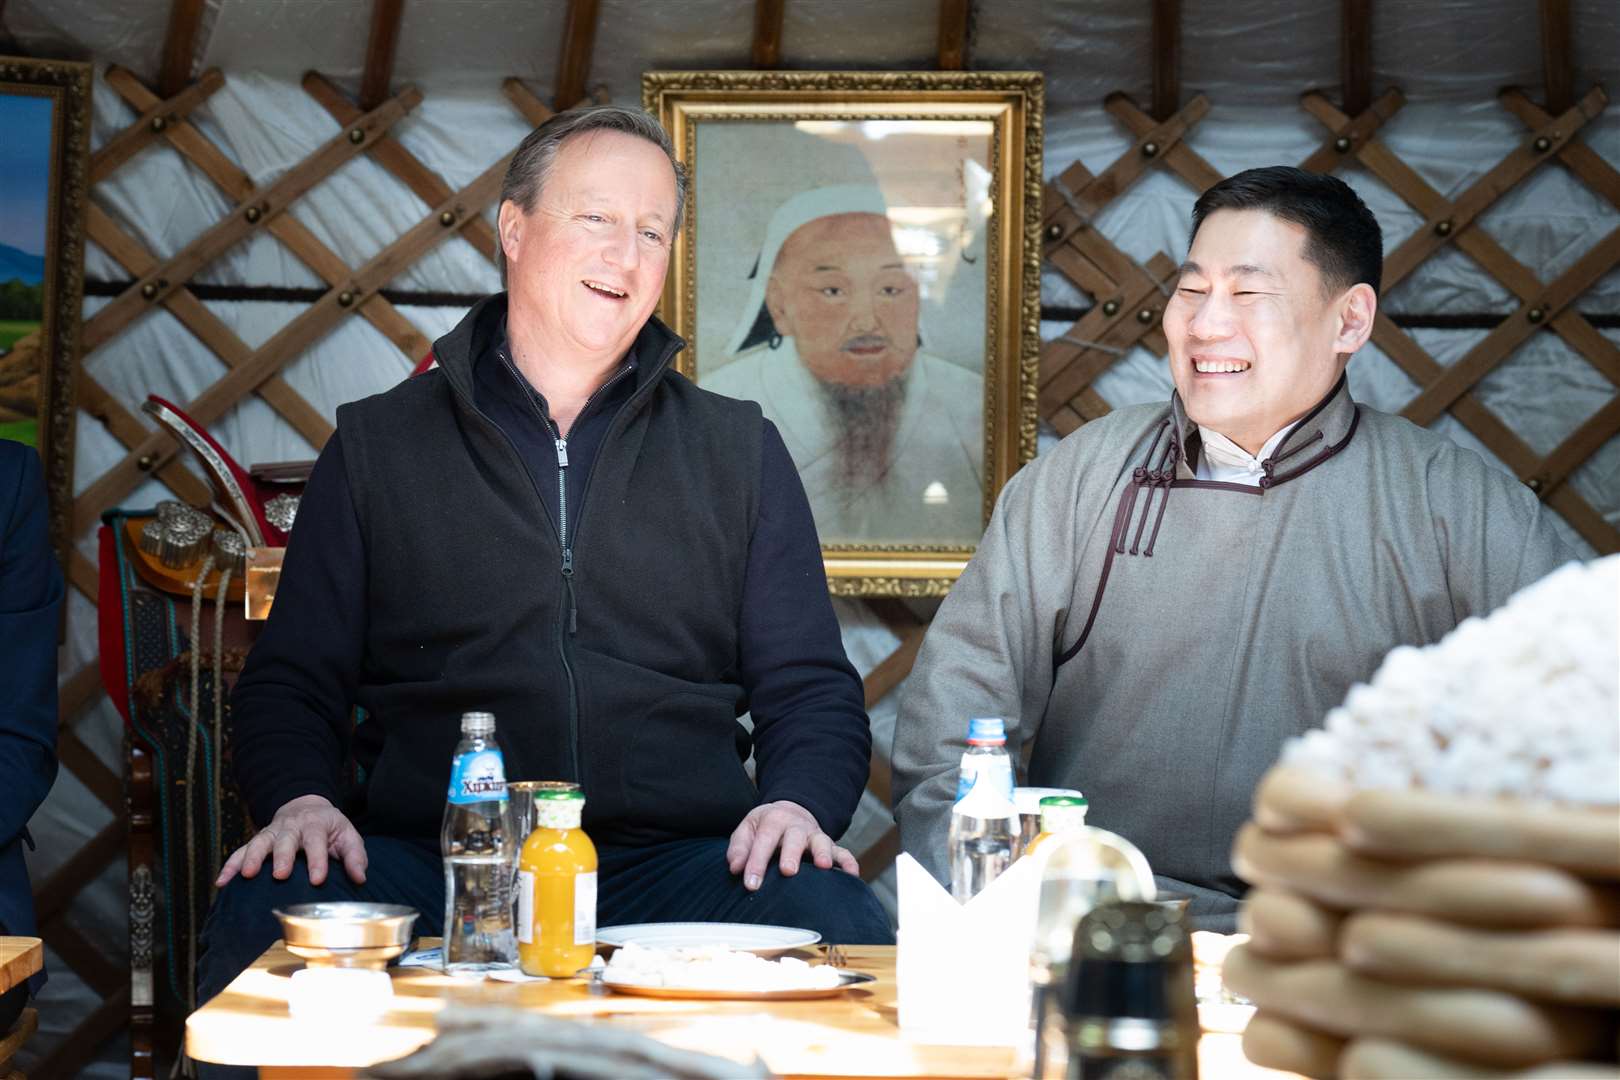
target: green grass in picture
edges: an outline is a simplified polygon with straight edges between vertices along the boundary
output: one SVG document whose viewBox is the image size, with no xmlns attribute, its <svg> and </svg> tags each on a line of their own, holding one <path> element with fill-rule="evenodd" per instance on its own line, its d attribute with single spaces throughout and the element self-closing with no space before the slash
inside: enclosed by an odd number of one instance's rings
<svg viewBox="0 0 1620 1080">
<path fill-rule="evenodd" d="M 0 422 L 0 438 L 8 439 L 37 447 L 38 421 L 33 419 Z"/>
<path fill-rule="evenodd" d="M 0 349 L 9 349 L 14 342 L 38 329 L 40 325 L 39 320 L 18 320 L 0 319 Z"/>
</svg>

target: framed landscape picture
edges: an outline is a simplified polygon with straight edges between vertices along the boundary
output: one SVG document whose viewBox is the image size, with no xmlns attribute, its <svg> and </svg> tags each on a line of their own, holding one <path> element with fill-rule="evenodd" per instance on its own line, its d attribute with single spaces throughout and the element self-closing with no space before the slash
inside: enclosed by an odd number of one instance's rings
<svg viewBox="0 0 1620 1080">
<path fill-rule="evenodd" d="M 91 69 L 89 64 L 0 57 L 0 437 L 36 446 L 42 457 L 51 507 L 52 537 L 60 556 L 66 556 L 72 495 L 73 389 L 82 296 L 84 216 L 88 184 L 88 148 Z"/>
<path fill-rule="evenodd" d="M 814 513 L 831 589 L 842 595 L 940 595 L 972 556 L 1002 484 L 1034 454 L 1038 318 L 1042 79 L 1036 73 L 652 72 L 643 76 L 644 101 L 669 131 L 690 178 L 685 229 L 677 239 L 660 312 L 690 346 L 677 360 L 684 373 L 709 390 L 759 402 L 792 455 Z"/>
</svg>

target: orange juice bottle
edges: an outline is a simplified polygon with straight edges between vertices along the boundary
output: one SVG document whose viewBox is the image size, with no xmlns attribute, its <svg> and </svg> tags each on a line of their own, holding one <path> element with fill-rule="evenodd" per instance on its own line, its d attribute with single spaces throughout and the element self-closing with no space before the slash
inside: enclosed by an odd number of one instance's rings
<svg viewBox="0 0 1620 1080">
<path fill-rule="evenodd" d="M 517 930 L 519 963 L 523 973 L 539 976 L 571 976 L 590 964 L 595 951 L 597 876 L 598 859 L 594 846 L 581 828 L 584 794 L 576 791 L 542 791 L 535 796 L 535 828 L 524 843 L 519 857 Z"/>
</svg>

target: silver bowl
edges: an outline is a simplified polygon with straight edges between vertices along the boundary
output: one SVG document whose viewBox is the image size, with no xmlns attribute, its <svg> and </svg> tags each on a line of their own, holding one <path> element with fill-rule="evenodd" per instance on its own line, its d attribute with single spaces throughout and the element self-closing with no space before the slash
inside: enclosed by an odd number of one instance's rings
<svg viewBox="0 0 1620 1080">
<path fill-rule="evenodd" d="M 419 913 L 409 906 L 361 902 L 319 902 L 272 910 L 281 924 L 287 950 L 311 967 L 352 967 L 382 970 L 389 961 L 403 953 L 412 940 L 412 927 Z"/>
</svg>

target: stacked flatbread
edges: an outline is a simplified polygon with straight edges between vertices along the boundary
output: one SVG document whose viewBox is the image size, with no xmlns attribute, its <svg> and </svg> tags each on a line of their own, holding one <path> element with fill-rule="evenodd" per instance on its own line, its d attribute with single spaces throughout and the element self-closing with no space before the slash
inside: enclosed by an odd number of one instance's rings
<svg viewBox="0 0 1620 1080">
<path fill-rule="evenodd" d="M 1251 941 L 1233 951 L 1225 966 L 1226 985 L 1258 1005 L 1243 1045 L 1256 1063 L 1319 1077 L 1620 1077 L 1620 576 L 1620 556 L 1558 570 L 1485 620 L 1471 620 L 1434 647 L 1394 651 L 1368 686 L 1357 688 L 1319 731 L 1291 746 L 1257 792 L 1255 814 L 1236 840 L 1233 867 L 1255 887 L 1243 909 Z"/>
</svg>

